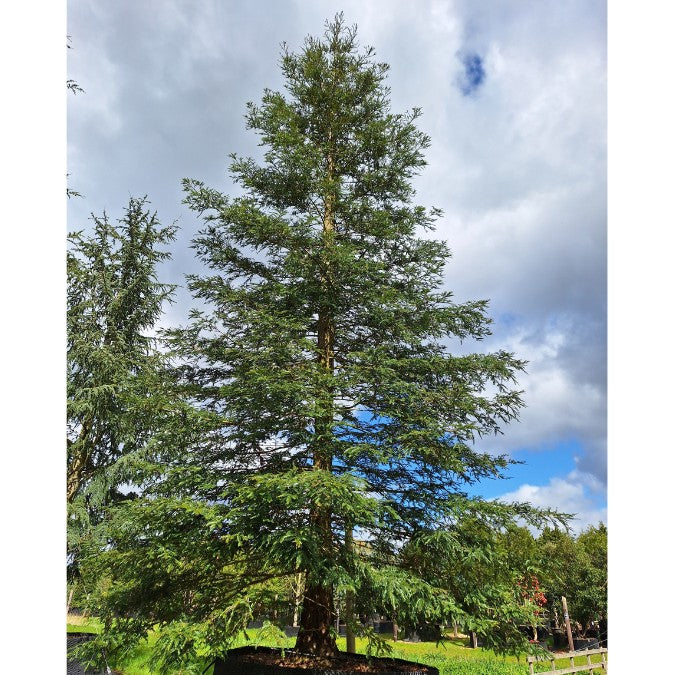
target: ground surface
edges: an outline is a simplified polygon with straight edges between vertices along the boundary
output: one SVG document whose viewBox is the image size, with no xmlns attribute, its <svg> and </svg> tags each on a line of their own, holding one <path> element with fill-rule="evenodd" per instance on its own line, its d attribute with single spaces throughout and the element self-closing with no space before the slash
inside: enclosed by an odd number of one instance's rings
<svg viewBox="0 0 675 675">
<path fill-rule="evenodd" d="M 435 672 L 429 667 L 422 664 L 414 664 L 408 660 L 407 665 L 393 659 L 387 658 L 374 659 L 369 662 L 357 657 L 344 653 L 334 658 L 318 658 L 287 652 L 283 655 L 279 652 L 271 652 L 257 651 L 250 654 L 236 655 L 236 661 L 244 663 L 282 666 L 302 671 L 317 668 L 322 668 L 339 671 L 371 673 L 379 671 L 409 673 L 413 670 L 423 672 Z"/>
<path fill-rule="evenodd" d="M 524 654 L 520 659 L 514 656 L 498 657 L 488 651 L 481 648 L 473 649 L 468 646 L 468 639 L 464 637 L 450 637 L 440 642 L 411 642 L 387 640 L 392 650 L 388 656 L 434 666 L 439 669 L 440 675 L 527 675 L 528 669 Z M 159 675 L 148 668 L 147 663 L 154 643 L 158 637 L 156 633 L 151 633 L 146 641 L 140 642 L 136 650 L 124 663 L 112 664 L 121 675 Z M 247 640 L 242 634 L 235 647 L 253 644 L 290 648 L 294 646 L 295 638 L 274 642 L 258 640 L 258 631 L 249 629 Z M 101 627 L 96 619 L 68 615 L 68 630 L 99 632 Z M 366 653 L 367 644 L 365 640 L 357 639 L 356 650 L 360 653 Z M 346 651 L 345 637 L 337 640 L 338 649 Z M 549 669 L 549 662 L 536 665 L 536 671 L 544 671 Z M 212 675 L 212 668 L 205 662 L 201 669 L 205 669 L 203 675 Z M 557 668 L 569 667 L 569 659 L 556 663 Z M 585 657 L 578 657 L 576 661 L 578 665 L 585 663 Z M 177 671 L 161 675 L 188 675 Z M 599 669 L 593 672 L 598 674 L 603 672 Z"/>
</svg>

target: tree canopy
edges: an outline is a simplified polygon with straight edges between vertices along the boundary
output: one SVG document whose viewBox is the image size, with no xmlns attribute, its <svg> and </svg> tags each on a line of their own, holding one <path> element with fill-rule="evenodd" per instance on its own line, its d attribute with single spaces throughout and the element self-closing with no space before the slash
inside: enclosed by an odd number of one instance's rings
<svg viewBox="0 0 675 675">
<path fill-rule="evenodd" d="M 565 596 L 568 602 L 570 616 L 584 628 L 592 621 L 607 620 L 607 527 L 601 523 L 596 526 L 588 527 L 575 538 L 568 533 L 554 529 L 546 528 L 537 539 L 538 555 L 542 569 L 541 581 L 551 599 L 551 608 L 562 622 L 563 612 L 559 597 Z"/>
<path fill-rule="evenodd" d="M 119 225 L 113 225 L 106 215 L 93 218 L 93 231 L 89 234 L 80 231 L 70 234 L 67 256 L 67 499 L 69 507 L 69 549 L 71 554 L 82 531 L 87 530 L 94 514 L 99 514 L 103 505 L 122 496 L 117 488 L 134 477 L 128 461 L 147 445 L 157 427 L 162 406 L 162 357 L 156 347 L 152 332 L 166 302 L 170 300 L 173 288 L 157 280 L 157 266 L 170 255 L 164 248 L 174 239 L 175 226 L 163 227 L 147 208 L 146 200 L 131 198 Z"/>
<path fill-rule="evenodd" d="M 168 661 L 194 653 L 198 633 L 217 655 L 250 619 L 253 600 L 263 584 L 301 574 L 305 580 L 297 648 L 327 656 L 336 650 L 332 625 L 336 593 L 355 592 L 411 623 L 477 615 L 491 618 L 495 649 L 506 649 L 517 637 L 511 627 L 532 614 L 490 569 L 495 533 L 520 518 L 531 523 L 562 519 L 557 513 L 470 497 L 466 487 L 484 477 L 499 477 L 510 462 L 503 456 L 480 451 L 480 441 L 516 419 L 523 403 L 515 380 L 526 364 L 508 351 L 460 353 L 459 342 L 480 340 L 491 333 L 486 300 L 457 303 L 443 285 L 443 269 L 450 256 L 446 243 L 429 237 L 440 211 L 414 204 L 413 179 L 424 166 L 429 137 L 416 126 L 422 112 L 392 113 L 386 78 L 388 66 L 376 61 L 373 48 L 359 49 L 355 32 L 338 15 L 321 38 L 308 37 L 300 53 L 282 52 L 285 92 L 265 91 L 260 104 L 249 103 L 245 122 L 265 147 L 263 162 L 232 155 L 231 175 L 243 194 L 231 198 L 195 179 L 184 180 L 185 203 L 204 218 L 204 227 L 192 244 L 206 272 L 188 277 L 189 289 L 204 308 L 193 312 L 188 326 L 167 332 L 176 386 L 191 409 L 189 418 L 173 418 L 146 462 L 142 497 L 111 509 L 106 524 L 107 549 L 89 551 L 89 574 L 111 579 L 101 599 L 108 647 L 139 636 L 153 623 L 172 627 L 156 648 Z M 463 589 L 447 583 L 442 571 L 460 564 L 483 595 L 470 601 Z"/>
</svg>

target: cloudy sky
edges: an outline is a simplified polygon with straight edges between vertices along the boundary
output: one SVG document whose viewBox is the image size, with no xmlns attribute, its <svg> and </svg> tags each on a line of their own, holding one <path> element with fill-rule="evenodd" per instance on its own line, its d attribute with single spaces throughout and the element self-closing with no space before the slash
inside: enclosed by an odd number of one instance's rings
<svg viewBox="0 0 675 675">
<path fill-rule="evenodd" d="M 574 530 L 606 520 L 607 429 L 606 346 L 607 205 L 606 6 L 601 0 L 526 1 L 360 0 L 260 0 L 246 3 L 227 0 L 119 0 L 111 4 L 90 0 L 70 0 L 68 7 L 68 73 L 86 92 L 69 96 L 67 154 L 70 186 L 85 196 L 68 203 L 68 229 L 86 228 L 90 212 L 118 218 L 130 195 L 147 195 L 163 222 L 177 221 L 181 229 L 172 261 L 163 271 L 164 280 L 182 283 L 184 274 L 198 269 L 188 245 L 201 223 L 181 203 L 181 178 L 198 178 L 226 193 L 233 189 L 227 170 L 229 152 L 258 156 L 257 138 L 243 127 L 245 102 L 259 100 L 263 89 L 283 87 L 278 65 L 281 42 L 297 51 L 306 35 L 322 34 L 325 21 L 342 10 L 348 23 L 358 25 L 360 44 L 374 46 L 379 59 L 389 63 L 393 110 L 423 109 L 420 127 L 432 137 L 428 166 L 416 182 L 418 203 L 444 210 L 435 235 L 448 241 L 454 256 L 446 270 L 446 283 L 458 300 L 489 298 L 495 333 L 483 348 L 508 348 L 530 363 L 520 381 L 527 405 L 519 422 L 482 446 L 527 462 L 512 469 L 509 480 L 481 485 L 478 492 L 488 497 L 506 496 L 577 513 Z M 191 301 L 183 291 L 163 322 L 183 322 Z"/>
</svg>

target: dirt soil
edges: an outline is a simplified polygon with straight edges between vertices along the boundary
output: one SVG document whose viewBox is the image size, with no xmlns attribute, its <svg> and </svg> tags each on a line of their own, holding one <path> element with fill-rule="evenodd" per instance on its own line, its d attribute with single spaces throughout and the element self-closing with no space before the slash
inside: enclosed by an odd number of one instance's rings
<svg viewBox="0 0 675 675">
<path fill-rule="evenodd" d="M 358 673 L 375 673 L 384 671 L 405 673 L 418 672 L 434 672 L 432 668 L 422 664 L 412 663 L 402 663 L 394 659 L 382 658 L 373 658 L 370 662 L 342 653 L 335 657 L 316 657 L 297 654 L 287 651 L 283 657 L 278 653 L 257 652 L 249 654 L 238 654 L 236 660 L 240 662 L 282 666 L 299 670 L 305 670 L 321 668 Z"/>
</svg>

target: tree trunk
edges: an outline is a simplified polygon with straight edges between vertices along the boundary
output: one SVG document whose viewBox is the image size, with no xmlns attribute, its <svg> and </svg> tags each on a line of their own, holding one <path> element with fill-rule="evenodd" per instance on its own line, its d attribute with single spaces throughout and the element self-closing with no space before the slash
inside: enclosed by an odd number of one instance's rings
<svg viewBox="0 0 675 675">
<path fill-rule="evenodd" d="M 74 585 L 70 590 L 67 601 L 66 614 L 68 616 L 70 609 L 70 607 L 74 591 Z"/>
<path fill-rule="evenodd" d="M 334 656 L 338 651 L 332 630 L 333 608 L 333 600 L 332 589 L 317 585 L 308 584 L 305 591 L 299 631 L 294 648 L 299 652 L 320 656 Z"/>
<path fill-rule="evenodd" d="M 307 579 L 296 647 L 298 651 L 319 656 L 331 656 L 337 653 L 335 638 L 331 630 L 334 612 L 333 588 L 321 585 L 311 578 L 311 571 Z M 321 403 L 315 423 L 313 455 L 313 469 L 319 471 L 332 471 L 332 443 L 334 407 L 332 382 L 317 392 L 317 400 Z M 335 321 L 328 303 L 325 298 L 318 309 L 318 329 L 317 334 L 318 362 L 327 375 L 332 376 L 334 372 Z M 333 554 L 332 537 L 332 514 L 330 505 L 320 507 L 314 504 L 309 504 L 309 520 L 316 529 L 321 541 L 323 555 L 329 560 Z M 334 246 L 335 213 L 333 193 L 329 191 L 324 198 L 323 247 L 328 253 Z M 332 291 L 333 274 L 328 254 L 320 278 L 322 291 L 328 297 Z M 334 149 L 327 155 L 327 178 L 332 181 L 334 174 Z M 332 145 L 332 136 L 329 132 L 329 144 Z"/>
<path fill-rule="evenodd" d="M 557 610 L 557 609 L 554 605 L 553 611 L 554 623 L 554 627 L 557 629 L 561 628 L 560 627 L 559 622 L 559 618 Z"/>
<path fill-rule="evenodd" d="M 72 503 L 84 481 L 91 477 L 92 471 L 90 464 L 92 452 L 101 443 L 102 437 L 101 428 L 97 429 L 94 439 L 90 438 L 95 422 L 95 418 L 91 415 L 83 421 L 77 440 L 73 442 L 67 439 L 68 458 L 67 471 L 67 503 Z"/>
<path fill-rule="evenodd" d="M 295 578 L 296 584 L 294 590 L 294 602 L 293 627 L 299 627 L 299 622 L 300 608 L 303 595 L 303 577 L 302 573 L 298 573 Z"/>
<path fill-rule="evenodd" d="M 68 455 L 67 478 L 67 503 L 71 503 L 75 497 L 83 480 L 85 469 L 89 460 L 89 447 L 88 438 L 93 426 L 93 419 L 91 416 L 83 421 L 77 440 L 73 442 L 67 439 Z"/>
<path fill-rule="evenodd" d="M 356 646 L 355 635 L 353 627 L 354 613 L 354 591 L 348 590 L 346 594 L 346 653 L 356 653 Z M 345 548 L 348 554 L 353 552 L 353 531 L 351 522 L 345 523 Z"/>
<path fill-rule="evenodd" d="M 356 641 L 353 627 L 354 613 L 353 609 L 354 605 L 353 598 L 353 592 L 348 590 L 346 597 L 346 653 L 356 653 Z"/>
<path fill-rule="evenodd" d="M 567 606 L 566 597 L 562 595 L 561 600 L 563 609 L 569 649 L 570 651 L 574 651 L 573 637 L 572 635 L 570 622 L 568 610 Z"/>
<path fill-rule="evenodd" d="M 321 585 L 312 574 L 308 573 L 306 579 L 300 623 L 300 628 L 296 641 L 296 649 L 300 652 L 320 656 L 333 656 L 338 652 L 332 627 L 334 612 L 333 590 L 331 586 Z M 320 537 L 323 554 L 328 560 L 332 554 L 332 543 L 331 514 L 329 509 L 312 504 L 310 508 L 310 521 Z M 325 454 L 318 452 L 315 456 L 315 470 L 327 470 Z"/>
</svg>

